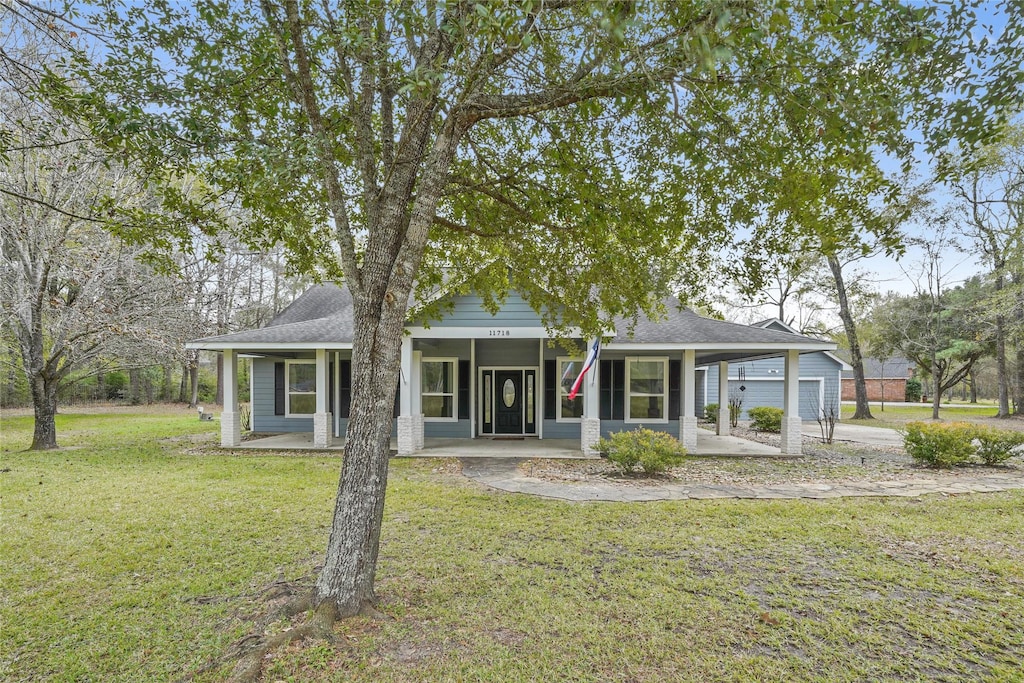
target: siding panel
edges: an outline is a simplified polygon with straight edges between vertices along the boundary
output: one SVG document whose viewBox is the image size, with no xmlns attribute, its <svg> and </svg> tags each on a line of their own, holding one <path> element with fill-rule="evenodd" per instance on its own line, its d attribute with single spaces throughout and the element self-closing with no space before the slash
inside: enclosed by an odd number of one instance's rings
<svg viewBox="0 0 1024 683">
<path fill-rule="evenodd" d="M 300 432 L 313 432 L 313 422 L 311 417 L 294 417 L 290 418 L 283 415 L 275 415 L 274 368 L 274 361 L 267 359 L 253 359 L 252 373 L 253 391 L 251 406 L 252 410 L 252 423 L 253 431 L 267 433 Z"/>
<path fill-rule="evenodd" d="M 470 326 L 491 327 L 543 327 L 541 319 L 518 294 L 510 293 L 496 315 L 492 315 L 482 307 L 482 300 L 474 295 L 459 296 L 450 300 L 454 307 L 450 313 L 446 313 L 441 320 L 431 322 L 431 327 L 466 327 Z"/>
</svg>

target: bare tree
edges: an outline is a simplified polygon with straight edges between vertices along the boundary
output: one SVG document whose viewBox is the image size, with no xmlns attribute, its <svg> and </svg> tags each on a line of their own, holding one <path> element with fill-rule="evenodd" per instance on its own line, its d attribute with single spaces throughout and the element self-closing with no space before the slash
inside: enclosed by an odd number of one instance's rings
<svg viewBox="0 0 1024 683">
<path fill-rule="evenodd" d="M 952 249 L 955 242 L 949 235 L 949 225 L 953 218 L 946 212 L 931 215 L 931 237 L 911 241 L 925 252 L 916 271 L 905 270 L 917 293 L 906 297 L 891 295 L 877 306 L 873 313 L 879 328 L 879 342 L 891 349 L 896 349 L 912 360 L 931 378 L 932 418 L 938 420 L 941 394 L 966 378 L 974 364 L 986 351 L 973 314 L 980 301 L 977 288 L 951 288 L 949 284 L 950 270 L 944 259 Z"/>
<path fill-rule="evenodd" d="M 0 124 L 7 134 L 6 163 L 0 166 L 0 267 L 2 324 L 17 343 L 36 415 L 32 449 L 48 449 L 57 447 L 55 420 L 58 389 L 78 369 L 95 366 L 104 357 L 136 358 L 135 365 L 155 358 L 152 349 L 163 344 L 159 331 L 168 312 L 170 285 L 140 261 L 141 248 L 129 246 L 106 231 L 112 205 L 126 210 L 147 202 L 145 188 L 129 170 L 111 161 L 90 144 L 88 132 L 32 98 L 29 81 L 38 73 L 14 68 L 6 61 L 0 75 Z M 42 65 L 48 57 L 30 32 L 20 42 L 21 65 Z"/>
<path fill-rule="evenodd" d="M 994 292 L 990 306 L 985 306 L 992 319 L 998 387 L 998 417 L 1009 417 L 1011 413 L 1010 398 L 1011 381 L 1007 359 L 1007 342 L 1015 339 L 1018 349 L 1018 365 L 1024 358 L 1021 354 L 1021 329 L 1024 317 L 1019 298 L 1006 290 L 1019 288 L 1024 270 L 1024 133 L 1024 126 L 1010 129 L 1006 138 L 973 154 L 965 154 L 953 160 L 954 172 L 948 182 L 960 204 L 964 219 L 960 232 L 972 243 L 974 252 L 981 256 L 990 269 Z M 1024 410 L 1019 396 L 1015 408 L 1019 412 Z M 1011 334 L 1011 328 L 1016 328 L 1016 334 Z M 1018 366 L 1018 376 L 1023 371 Z"/>
</svg>

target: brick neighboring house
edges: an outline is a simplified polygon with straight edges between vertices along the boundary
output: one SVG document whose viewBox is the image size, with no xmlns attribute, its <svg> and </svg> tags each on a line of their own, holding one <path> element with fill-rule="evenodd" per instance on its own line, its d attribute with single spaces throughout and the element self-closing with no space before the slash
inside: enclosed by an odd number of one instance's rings
<svg viewBox="0 0 1024 683">
<path fill-rule="evenodd" d="M 898 357 L 883 359 L 864 357 L 865 382 L 869 401 L 905 402 L 906 380 L 914 374 L 915 364 L 906 358 Z M 842 401 L 856 401 L 853 370 L 842 372 Z M 848 360 L 848 353 L 836 352 L 841 355 Z"/>
</svg>

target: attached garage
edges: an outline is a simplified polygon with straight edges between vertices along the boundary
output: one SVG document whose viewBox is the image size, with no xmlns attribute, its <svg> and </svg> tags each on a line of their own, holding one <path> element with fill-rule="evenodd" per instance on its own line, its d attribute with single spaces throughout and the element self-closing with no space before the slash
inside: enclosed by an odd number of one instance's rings
<svg viewBox="0 0 1024 683">
<path fill-rule="evenodd" d="M 742 381 L 730 378 L 730 397 L 739 396 L 743 402 L 742 418 L 747 419 L 746 409 L 757 406 L 768 406 L 783 409 L 783 378 L 750 378 Z M 800 417 L 805 420 L 816 420 L 824 400 L 824 378 L 801 378 L 799 385 L 800 406 L 799 411 Z"/>
</svg>

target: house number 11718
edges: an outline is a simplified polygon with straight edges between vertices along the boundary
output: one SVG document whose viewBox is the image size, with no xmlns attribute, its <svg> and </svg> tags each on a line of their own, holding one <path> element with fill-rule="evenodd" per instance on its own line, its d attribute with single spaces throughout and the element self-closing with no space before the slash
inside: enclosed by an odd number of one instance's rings
<svg viewBox="0 0 1024 683">
<path fill-rule="evenodd" d="M 490 329 L 489 332 L 489 336 L 493 337 L 497 336 L 501 336 L 505 337 L 510 336 L 510 330 L 506 329 Z"/>
</svg>

